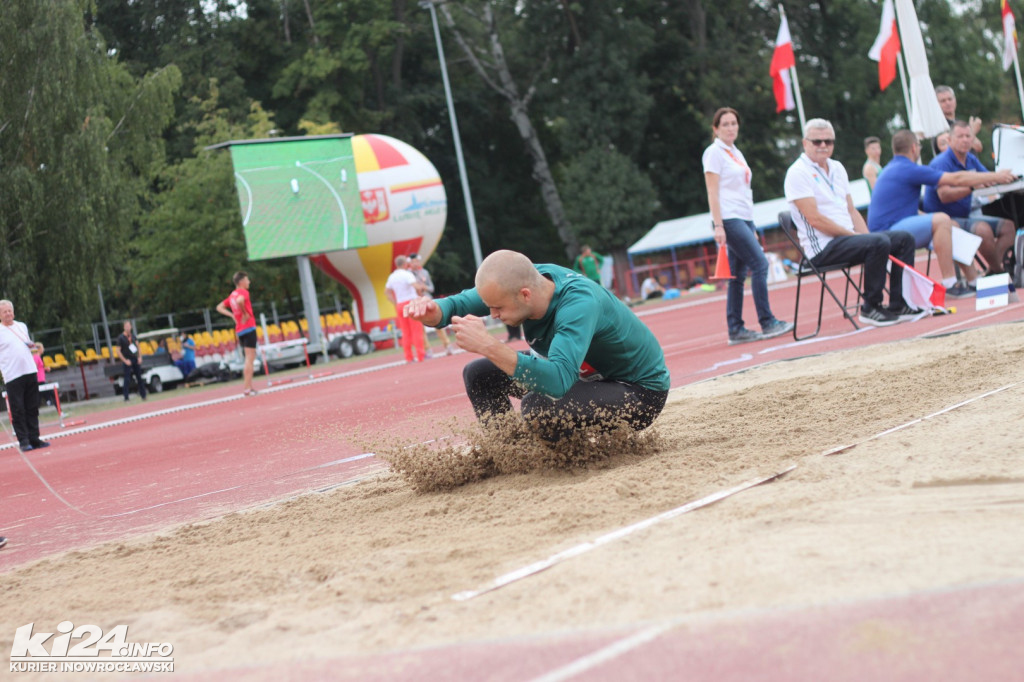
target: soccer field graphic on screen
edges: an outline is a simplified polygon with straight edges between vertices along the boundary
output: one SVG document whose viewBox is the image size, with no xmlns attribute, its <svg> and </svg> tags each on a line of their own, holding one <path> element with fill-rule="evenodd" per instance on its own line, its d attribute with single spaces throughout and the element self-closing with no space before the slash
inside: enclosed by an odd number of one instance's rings
<svg viewBox="0 0 1024 682">
<path fill-rule="evenodd" d="M 350 135 L 235 142 L 230 147 L 249 259 L 257 260 L 361 248 L 368 245 Z"/>
</svg>

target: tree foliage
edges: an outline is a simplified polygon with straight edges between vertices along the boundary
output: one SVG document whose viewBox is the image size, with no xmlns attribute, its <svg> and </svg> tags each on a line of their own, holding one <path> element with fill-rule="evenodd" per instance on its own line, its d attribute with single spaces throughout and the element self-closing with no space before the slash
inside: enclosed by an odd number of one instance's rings
<svg viewBox="0 0 1024 682">
<path fill-rule="evenodd" d="M 411 0 L 33 0 L 9 0 L 0 14 L 0 221 L 4 291 L 34 313 L 36 325 L 90 317 L 95 283 L 114 288 L 107 300 L 122 312 L 203 307 L 219 298 L 232 269 L 253 269 L 255 295 L 277 298 L 294 292 L 292 262 L 247 264 L 227 152 L 205 152 L 207 145 L 239 137 L 306 134 L 326 130 L 390 134 L 423 151 L 439 170 L 449 197 L 449 224 L 430 266 L 440 291 L 455 291 L 472 282 L 473 259 L 430 13 Z M 784 172 L 800 151 L 796 113 L 775 114 L 768 68 L 779 20 L 777 4 L 766 0 L 590 0 L 452 0 L 437 6 L 482 249 L 517 248 L 539 261 L 563 261 L 583 241 L 604 252 L 624 249 L 658 220 L 707 210 L 699 156 L 710 140 L 710 115 L 722 105 L 741 112 L 740 145 L 753 170 L 755 199 L 780 196 Z M 906 119 L 899 83 L 880 93 L 876 65 L 865 56 L 879 28 L 881 0 L 812 0 L 786 4 L 806 116 L 830 118 L 838 133 L 836 155 L 856 176 L 865 135 L 887 137 Z M 998 0 L 916 0 L 934 82 L 956 88 L 961 115 L 979 115 L 988 123 L 1021 119 L 1013 79 L 1001 69 L 1001 27 Z"/>
<path fill-rule="evenodd" d="M 163 160 L 163 142 L 160 135 L 173 114 L 172 96 L 181 83 L 178 68 L 169 66 L 135 77 L 107 52 L 100 37 L 85 29 L 77 2 L 11 0 L 0 14 L 0 184 L 0 275 L 4 296 L 16 301 L 21 315 L 33 320 L 33 325 L 74 325 L 94 317 L 96 285 L 111 282 L 115 264 L 123 260 L 150 179 Z"/>
</svg>

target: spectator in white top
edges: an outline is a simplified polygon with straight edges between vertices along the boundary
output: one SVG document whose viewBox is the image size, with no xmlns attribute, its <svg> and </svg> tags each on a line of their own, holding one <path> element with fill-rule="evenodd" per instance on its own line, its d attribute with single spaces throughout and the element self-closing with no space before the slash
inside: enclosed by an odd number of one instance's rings
<svg viewBox="0 0 1024 682">
<path fill-rule="evenodd" d="M 8 300 L 0 300 L 0 375 L 3 379 L 8 397 L 11 420 L 22 452 L 48 447 L 50 443 L 40 440 L 38 415 L 40 402 L 39 386 L 37 378 L 37 367 L 32 355 L 43 353 L 43 345 L 33 342 L 25 324 L 15 320 L 13 303 Z"/>
<path fill-rule="evenodd" d="M 644 280 L 641 286 L 641 296 L 643 300 L 648 300 L 654 298 L 659 298 L 663 297 L 665 292 L 663 287 L 653 275 L 650 275 Z"/>
<path fill-rule="evenodd" d="M 735 145 L 739 129 L 739 114 L 732 108 L 724 107 L 717 110 L 713 117 L 713 142 L 704 152 L 702 161 L 716 244 L 727 246 L 729 266 L 733 277 L 729 282 L 727 292 L 727 320 L 730 345 L 749 342 L 778 336 L 792 330 L 793 324 L 776 319 L 769 306 L 767 283 L 769 265 L 758 239 L 753 221 L 752 173 L 741 152 Z M 745 281 L 749 271 L 751 278 L 751 286 L 754 303 L 761 329 L 760 333 L 747 329 L 743 320 L 743 305 Z"/>
<path fill-rule="evenodd" d="M 890 253 L 905 263 L 911 263 L 914 255 L 914 238 L 909 232 L 895 231 L 869 233 L 866 223 L 854 204 L 850 193 L 848 176 L 842 164 L 831 159 L 835 141 L 835 131 L 828 121 L 819 118 L 808 120 L 804 127 L 803 153 L 787 171 L 784 184 L 785 196 L 804 251 L 814 265 L 823 266 L 840 263 L 863 264 L 863 300 L 859 317 L 861 322 L 877 326 L 888 326 L 912 318 L 921 313 L 906 305 L 902 297 L 902 267 L 892 266 L 890 274 L 890 306 L 883 307 L 883 290 Z"/>
<path fill-rule="evenodd" d="M 411 271 L 409 257 L 399 256 L 394 259 L 395 269 L 387 279 L 385 286 L 385 295 L 396 307 L 396 323 L 400 331 L 403 350 L 406 362 L 419 362 L 425 360 L 425 335 L 422 323 L 407 317 L 404 310 L 405 304 L 421 295 L 426 289 Z"/>
<path fill-rule="evenodd" d="M 423 265 L 423 260 L 421 255 L 417 253 L 409 254 L 409 262 L 411 271 L 420 283 L 424 285 L 423 295 L 432 298 L 435 291 L 435 286 L 429 272 Z M 452 355 L 457 346 L 449 340 L 446 329 L 438 327 L 435 331 L 446 355 Z"/>
</svg>

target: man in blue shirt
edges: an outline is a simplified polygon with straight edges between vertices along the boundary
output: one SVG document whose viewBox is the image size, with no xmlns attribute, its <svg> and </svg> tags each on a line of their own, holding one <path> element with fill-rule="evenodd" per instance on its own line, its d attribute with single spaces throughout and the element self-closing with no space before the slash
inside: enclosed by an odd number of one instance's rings
<svg viewBox="0 0 1024 682">
<path fill-rule="evenodd" d="M 920 156 L 921 147 L 916 135 L 907 129 L 894 134 L 892 141 L 893 158 L 880 174 L 871 198 L 867 222 L 869 231 L 901 230 L 909 232 L 914 236 L 917 249 L 932 243 L 948 298 L 963 298 L 974 294 L 968 287 L 957 284 L 952 255 L 952 219 L 944 212 L 920 214 L 918 208 L 922 186 L 953 186 L 970 188 L 1013 181 L 1014 177 L 1010 171 L 998 171 L 993 174 L 967 170 L 948 172 L 916 164 Z M 969 279 L 973 268 L 967 268 Z"/>
<path fill-rule="evenodd" d="M 928 186 L 925 191 L 923 207 L 926 212 L 945 212 L 962 228 L 976 235 L 982 239 L 979 251 L 993 273 L 1003 272 L 1002 256 L 1013 243 L 1015 231 L 1012 221 L 982 215 L 980 208 L 972 209 L 972 188 L 948 186 L 936 187 Z M 929 166 L 944 172 L 954 172 L 967 170 L 985 173 L 989 172 L 971 151 L 975 136 L 970 124 L 957 120 L 953 125 L 950 147 L 930 162 Z"/>
<path fill-rule="evenodd" d="M 460 348 L 484 356 L 468 364 L 463 371 L 465 387 L 478 419 L 512 411 L 511 397 L 521 398 L 522 416 L 546 441 L 560 441 L 585 426 L 607 429 L 623 423 L 638 431 L 650 425 L 662 410 L 671 384 L 662 349 L 654 335 L 616 295 L 582 275 L 557 265 L 533 264 L 524 254 L 503 250 L 492 253 L 481 264 L 475 279 L 476 287 L 442 299 L 415 298 L 406 305 L 406 315 L 429 326 L 452 325 Z M 519 353 L 487 332 L 482 318 L 486 315 L 510 325 L 521 325 L 532 353 Z"/>
</svg>

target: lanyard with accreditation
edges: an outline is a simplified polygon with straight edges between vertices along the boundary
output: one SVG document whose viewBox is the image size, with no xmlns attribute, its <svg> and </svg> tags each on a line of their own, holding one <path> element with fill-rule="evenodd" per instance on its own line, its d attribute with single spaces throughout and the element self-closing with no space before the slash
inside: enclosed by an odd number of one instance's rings
<svg viewBox="0 0 1024 682">
<path fill-rule="evenodd" d="M 829 172 L 825 173 L 820 166 L 809 159 L 806 154 L 802 154 L 800 159 L 809 169 L 816 184 L 822 184 L 828 187 L 828 193 L 836 204 L 845 208 L 847 205 L 847 200 L 846 195 L 840 195 L 836 190 L 832 176 L 833 167 L 827 160 Z"/>
</svg>

